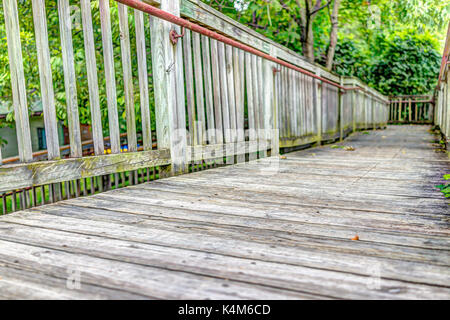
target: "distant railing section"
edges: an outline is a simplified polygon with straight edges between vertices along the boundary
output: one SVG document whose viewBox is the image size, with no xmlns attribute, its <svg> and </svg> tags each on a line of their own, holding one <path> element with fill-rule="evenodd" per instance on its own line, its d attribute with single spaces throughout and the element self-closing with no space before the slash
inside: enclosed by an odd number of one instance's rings
<svg viewBox="0 0 450 320">
<path fill-rule="evenodd" d="M 47 10 L 44 0 L 32 0 L 32 7 L 47 150 L 38 154 L 32 150 L 26 86 L 17 0 L 3 0 L 11 76 L 12 96 L 19 154 L 14 164 L 10 159 L 3 166 L 0 147 L 0 214 L 73 197 L 82 196 L 178 174 L 278 155 L 279 149 L 342 139 L 353 131 L 384 127 L 388 119 L 388 99 L 354 78 L 339 77 L 307 61 L 297 54 L 223 15 L 198 0 L 166 0 L 145 2 L 158 6 L 160 10 L 138 1 L 122 1 L 134 7 L 108 0 L 99 0 L 97 5 L 88 0 L 75 1 L 81 9 L 81 33 L 72 29 L 69 0 L 57 0 L 59 32 L 47 30 Z M 54 88 L 49 35 L 57 34 L 61 46 L 69 146 L 60 146 L 58 138 Z M 90 110 L 91 141 L 81 141 L 77 79 L 73 42 L 75 36 L 82 37 Z M 125 128 L 119 126 L 119 115 L 127 120 Z M 116 9 L 117 17 L 113 18 L 111 8 Z M 120 65 L 121 75 L 114 71 Z M 100 53 L 102 62 L 96 58 Z"/>
<path fill-rule="evenodd" d="M 389 123 L 415 123 L 420 124 L 433 123 L 434 117 L 434 102 L 431 95 L 403 95 L 399 96 L 390 97 Z"/>
<path fill-rule="evenodd" d="M 450 24 L 449 22 L 445 45 L 442 60 L 437 86 L 435 90 L 434 95 L 435 107 L 434 122 L 440 129 L 444 137 L 447 148 L 448 149 L 450 142 L 450 80 L 449 71 L 450 51 Z"/>
</svg>

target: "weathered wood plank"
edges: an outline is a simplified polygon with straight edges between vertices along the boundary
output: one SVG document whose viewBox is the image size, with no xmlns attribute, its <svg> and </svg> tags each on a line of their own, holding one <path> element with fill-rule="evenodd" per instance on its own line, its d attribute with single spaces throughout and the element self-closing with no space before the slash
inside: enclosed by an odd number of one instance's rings
<svg viewBox="0 0 450 320">
<path fill-rule="evenodd" d="M 220 278 L 225 276 L 233 282 L 240 281 L 250 282 L 255 285 L 265 285 L 297 291 L 301 288 L 301 290 L 323 296 L 334 296 L 338 293 L 343 294 L 348 298 L 356 298 L 361 296 L 361 292 L 368 286 L 366 277 L 321 270 L 312 270 L 308 268 L 297 266 L 292 266 L 262 261 L 257 262 L 245 259 L 201 252 L 195 253 L 189 250 L 174 248 L 161 248 L 157 246 L 143 244 L 135 249 L 130 242 L 126 241 L 96 237 L 89 239 L 83 237 L 78 240 L 81 244 L 78 250 L 69 249 L 69 252 L 87 254 L 87 249 L 81 249 L 87 246 L 87 242 L 96 243 L 94 251 L 88 252 L 104 259 L 116 259 L 120 257 L 130 262 L 148 267 L 168 268 L 167 261 L 171 261 L 169 265 L 171 270 L 199 274 Z M 75 235 L 52 231 L 47 239 L 43 237 L 31 239 L 27 237 L 37 247 L 44 246 L 58 249 L 62 248 L 58 244 L 64 241 L 74 241 Z M 418 290 L 422 294 L 428 293 L 430 297 L 434 295 L 446 296 L 448 289 L 431 288 L 413 284 L 406 284 L 395 281 L 384 280 L 383 285 L 388 286 L 399 285 L 406 288 L 410 297 L 414 297 Z M 17 226 L 6 237 L 14 241 L 21 235 L 26 235 L 29 228 Z M 380 297 L 386 297 L 395 296 L 395 293 L 381 291 Z M 332 279 L 327 283 L 323 283 L 322 278 Z M 125 253 L 121 248 L 130 247 Z M 214 263 L 207 261 L 213 259 Z M 190 259 L 186 259 L 189 255 Z"/>
<path fill-rule="evenodd" d="M 257 133 L 255 127 L 255 100 L 253 94 L 253 82 L 253 66 L 252 61 L 253 59 L 251 53 L 245 52 L 245 65 L 246 87 L 247 96 L 248 132 L 248 137 L 249 141 L 257 141 Z M 249 161 L 257 159 L 257 150 L 252 150 L 248 149 L 249 157 Z"/>
<path fill-rule="evenodd" d="M 97 69 L 95 54 L 95 45 L 93 31 L 91 8 L 91 2 L 88 0 L 80 0 L 82 18 L 84 42 L 86 61 L 86 67 L 89 91 L 89 100 L 91 115 L 91 121 L 93 140 L 95 154 L 100 155 L 104 154 L 104 145 L 102 127 L 102 122 L 100 110 L 100 105 L 98 84 Z"/>
<path fill-rule="evenodd" d="M 29 120 L 27 104 L 27 98 L 24 73 L 22 53 L 20 38 L 20 31 L 18 15 L 17 0 L 3 0 L 3 5 L 5 24 L 5 28 L 7 37 L 10 74 L 11 79 L 12 99 L 14 110 L 18 149 L 20 161 L 25 162 L 33 161 Z"/>
<path fill-rule="evenodd" d="M 202 62 L 203 62 L 203 79 L 205 87 L 205 105 L 206 109 L 207 131 L 207 135 L 208 143 L 212 144 L 216 144 L 215 118 L 213 97 L 212 72 L 210 50 L 210 42 L 208 37 L 202 35 L 201 38 Z"/>
<path fill-rule="evenodd" d="M 87 219 L 85 214 L 75 207 L 64 206 L 63 208 L 52 207 L 49 214 L 20 213 L 20 217 L 30 217 L 25 219 L 10 215 L 7 220 L 11 222 L 33 226 L 45 226 L 53 229 L 74 232 L 78 234 L 91 235 L 95 237 L 101 234 L 111 239 L 119 239 L 173 247 L 200 250 L 217 254 L 222 254 L 263 261 L 269 261 L 294 265 L 316 267 L 321 260 L 320 268 L 334 270 L 349 271 L 353 273 L 367 275 L 366 263 L 375 263 L 383 265 L 383 274 L 389 278 L 398 278 L 421 283 L 442 283 L 439 278 L 419 280 L 418 274 L 423 276 L 431 270 L 447 274 L 442 267 L 434 266 L 427 266 L 423 264 L 411 262 L 403 262 L 385 257 L 375 260 L 374 258 L 361 256 L 357 259 L 353 256 L 346 253 L 341 254 L 342 259 L 336 259 L 336 256 L 326 251 L 316 251 L 311 248 L 307 247 L 301 249 L 292 242 L 282 241 L 273 246 L 268 246 L 267 238 L 252 232 L 248 234 L 236 231 L 232 239 L 224 234 L 200 231 L 190 228 L 179 229 L 177 221 L 172 228 L 170 222 L 147 219 L 143 216 L 96 209 L 92 209 L 92 217 L 94 221 Z M 163 223 L 168 226 L 164 230 L 160 229 Z M 238 248 L 250 248 L 244 252 Z M 48 240 L 55 245 L 58 242 Z M 407 265 L 409 272 L 404 272 Z M 176 232 L 176 228 L 184 232 Z M 217 243 L 222 243 L 218 247 Z M 100 230 L 104 230 L 103 234 Z"/>
<path fill-rule="evenodd" d="M 147 266 L 143 267 L 136 264 L 109 259 L 105 259 L 62 251 L 30 246 L 13 242 L 0 241 L 2 246 L 9 249 L 1 251 L 0 256 L 7 266 L 17 266 L 17 259 L 27 266 L 28 270 L 44 272 L 58 278 L 67 277 L 67 268 L 81 271 L 83 283 L 91 285 L 101 282 L 109 289 L 122 290 L 152 298 L 165 299 L 177 299 L 189 298 L 204 299 L 208 298 L 223 299 L 231 298 L 242 299 L 256 298 L 257 296 L 275 299 L 288 298 L 308 298 L 312 295 L 275 288 L 260 286 L 251 286 L 241 282 L 211 277 L 197 275 L 193 273 Z M 203 285 L 207 282 L 211 289 L 199 292 L 198 287 Z M 45 263 L 37 263 L 36 254 L 45 258 Z M 185 287 L 180 292 L 177 287 Z"/>
<path fill-rule="evenodd" d="M 230 45 L 225 45 L 225 61 L 227 89 L 227 96 L 229 116 L 230 142 L 237 142 L 236 121 L 236 102 L 235 89 L 233 57 L 233 49 Z M 232 148 L 230 151 L 231 154 L 235 154 L 236 152 L 235 148 Z M 234 163 L 234 156 L 230 163 Z"/>
<path fill-rule="evenodd" d="M 206 134 L 205 104 L 204 101 L 203 76 L 204 74 L 202 68 L 202 52 L 200 42 L 200 34 L 194 32 L 192 35 L 192 45 L 194 74 L 195 86 L 196 108 L 196 120 L 197 138 L 198 144 L 205 144 L 207 139 Z M 205 79 L 205 83 L 208 79 Z"/>
<path fill-rule="evenodd" d="M 47 148 L 48 159 L 52 160 L 60 158 L 56 113 L 53 86 L 52 74 L 50 62 L 50 54 L 48 42 L 47 20 L 46 17 L 45 1 L 41 0 L 33 0 L 32 5 L 35 37 L 39 71 L 40 86 L 45 128 L 45 132 Z"/>
<path fill-rule="evenodd" d="M 244 88 L 242 84 L 243 68 L 244 68 L 243 59 L 243 52 L 237 48 L 233 48 L 233 74 L 235 97 L 235 108 L 236 128 L 235 126 L 236 134 L 236 142 L 240 143 L 244 142 L 245 138 L 244 131 L 244 99 L 243 92 Z M 236 150 L 237 156 L 237 163 L 245 162 L 245 149 L 243 154 L 241 150 Z M 237 145 L 237 149 L 240 147 Z"/>
<path fill-rule="evenodd" d="M 180 41 L 176 44 L 171 43 L 169 37 L 170 30 L 174 30 L 180 35 L 180 28 L 176 27 L 165 21 L 150 16 L 151 28 L 151 37 L 152 59 L 155 101 L 156 108 L 155 112 L 157 127 L 158 148 L 170 148 L 171 152 L 172 164 L 169 166 L 160 168 L 160 175 L 164 176 L 181 173 L 187 171 L 185 159 L 186 151 L 186 133 L 184 93 L 182 45 Z M 167 1 L 165 0 L 161 2 L 161 9 L 179 16 L 179 3 L 174 1 Z"/>
<path fill-rule="evenodd" d="M 189 132 L 189 139 L 190 145 L 198 145 L 198 137 L 196 125 L 195 99 L 194 88 L 194 83 L 193 66 L 192 55 L 191 30 L 185 30 L 185 35 L 182 40 L 183 46 L 183 54 L 185 70 L 184 75 L 186 90 L 186 97 L 188 118 Z"/>
<path fill-rule="evenodd" d="M 138 10 L 134 10 L 136 37 L 136 46 L 138 62 L 138 74 L 139 80 L 140 100 L 140 104 L 142 127 L 143 150 L 152 150 L 152 138 L 151 121 L 149 99 L 148 74 L 147 69 L 147 58 L 145 38 L 144 17 L 143 13 Z"/>
<path fill-rule="evenodd" d="M 224 142 L 230 147 L 226 149 L 225 160 L 225 164 L 232 164 L 234 159 L 233 155 L 232 138 L 231 126 L 230 117 L 230 105 L 228 91 L 227 66 L 226 57 L 226 48 L 223 42 L 217 42 L 217 51 L 219 67 L 220 87 L 221 110 L 222 112 L 223 130 Z"/>
<path fill-rule="evenodd" d="M 82 178 L 132 170 L 159 165 L 166 165 L 170 164 L 170 152 L 166 149 L 157 150 L 131 153 L 96 156 L 92 157 L 63 159 L 61 160 L 41 162 L 35 162 L 31 164 L 18 164 L 4 165 L 0 167 L 0 175 L 2 182 L 0 186 L 0 191 L 4 191 L 26 187 L 65 181 Z"/>
<path fill-rule="evenodd" d="M 82 155 L 81 137 L 78 106 L 76 86 L 76 80 L 74 64 L 74 57 L 72 39 L 72 26 L 70 14 L 69 0 L 58 0 L 58 9 L 60 32 L 64 77 L 64 86 L 65 86 L 67 118 L 69 132 L 70 152 L 70 157 L 81 157 Z M 101 0 L 100 5 L 105 1 L 106 0 Z"/>
<path fill-rule="evenodd" d="M 216 135 L 216 142 L 220 144 L 224 142 L 223 126 L 222 117 L 222 106 L 221 93 L 220 78 L 219 61 L 218 44 L 216 39 L 210 39 L 211 53 L 212 79 L 213 91 L 214 108 L 214 112 Z"/>
<path fill-rule="evenodd" d="M 268 146 L 266 137 L 265 126 L 265 117 L 266 115 L 264 111 L 265 109 L 265 103 L 264 98 L 265 100 L 264 84 L 266 80 L 264 77 L 263 63 L 263 59 L 257 55 L 257 69 L 258 79 L 255 85 L 257 85 L 259 94 L 258 96 L 259 102 L 258 108 L 259 118 L 259 131 L 258 129 L 259 142 L 258 146 L 260 158 L 267 157 L 267 150 Z"/>
<path fill-rule="evenodd" d="M 117 3 L 119 20 L 121 57 L 123 73 L 123 77 L 125 100 L 126 122 L 128 151 L 133 152 L 137 151 L 136 122 L 134 99 L 134 91 L 132 70 L 131 63 L 130 38 L 128 19 L 128 7 L 120 3 Z"/>
<path fill-rule="evenodd" d="M 114 55 L 112 42 L 111 23 L 109 1 L 107 0 L 100 0 L 99 5 L 100 16 L 102 36 L 102 40 L 106 88 L 106 93 L 108 112 L 110 147 L 112 153 L 120 153 L 120 136 L 117 101 L 116 90 L 115 68 L 114 65 Z"/>
</svg>

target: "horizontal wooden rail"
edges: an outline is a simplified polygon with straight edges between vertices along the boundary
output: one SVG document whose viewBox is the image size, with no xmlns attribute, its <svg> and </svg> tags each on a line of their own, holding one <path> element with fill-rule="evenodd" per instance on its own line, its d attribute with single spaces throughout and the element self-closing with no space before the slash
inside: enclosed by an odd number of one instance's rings
<svg viewBox="0 0 450 320">
<path fill-rule="evenodd" d="M 135 170 L 141 168 L 166 165 L 170 164 L 170 150 L 150 150 L 152 151 L 134 152 L 119 154 L 113 154 L 105 156 L 99 156 L 65 159 L 42 162 L 36 162 L 24 164 L 13 164 L 0 166 L 0 192 L 32 186 L 66 181 L 80 179 L 87 177 L 98 176 L 109 174 Z"/>
</svg>

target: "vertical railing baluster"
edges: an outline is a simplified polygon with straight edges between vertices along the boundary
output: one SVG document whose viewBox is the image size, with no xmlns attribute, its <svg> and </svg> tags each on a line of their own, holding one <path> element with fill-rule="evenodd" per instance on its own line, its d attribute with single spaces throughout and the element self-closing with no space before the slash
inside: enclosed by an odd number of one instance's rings
<svg viewBox="0 0 450 320">
<path fill-rule="evenodd" d="M 58 0 L 58 8 L 60 32 L 62 54 L 64 77 L 64 82 L 66 97 L 67 119 L 69 133 L 70 153 L 70 157 L 82 157 L 81 135 L 80 128 L 77 96 L 76 85 L 77 83 L 75 74 L 73 46 L 72 41 L 72 21 L 70 15 L 69 0 Z"/>
<path fill-rule="evenodd" d="M 128 21 L 128 10 L 127 6 L 120 3 L 118 3 L 119 22 L 121 55 L 122 59 L 123 78 L 125 99 L 126 122 L 128 151 L 133 152 L 137 151 L 136 122 L 134 100 L 134 93 L 131 62 L 130 41 L 130 37 Z"/>
<path fill-rule="evenodd" d="M 243 62 L 243 52 L 236 48 L 233 48 L 233 68 L 234 74 L 233 74 L 235 93 L 235 105 L 236 113 L 235 111 L 236 125 L 236 141 L 237 163 L 245 162 L 244 129 L 244 103 L 243 94 L 244 88 L 242 85 L 241 75 L 242 77 L 242 71 L 244 67 Z"/>
<path fill-rule="evenodd" d="M 145 151 L 152 150 L 152 137 L 151 122 L 149 100 L 148 75 L 147 70 L 147 59 L 145 37 L 145 33 L 143 13 L 138 10 L 134 10 L 135 23 L 136 45 L 138 65 L 138 73 L 139 81 L 141 114 L 142 128 L 143 148 Z"/>
<path fill-rule="evenodd" d="M 229 107 L 228 94 L 227 75 L 226 68 L 225 47 L 222 42 L 218 42 L 218 47 L 217 47 L 219 67 L 220 85 L 220 93 L 222 114 L 223 126 L 224 142 L 228 147 L 231 142 L 231 131 Z M 229 147 L 225 151 L 225 164 L 232 164 L 232 156 L 230 156 L 231 151 Z"/>
<path fill-rule="evenodd" d="M 196 106 L 197 114 L 197 123 L 196 127 L 197 135 L 197 140 L 200 145 L 204 144 L 206 140 L 206 130 L 205 111 L 204 94 L 203 81 L 202 58 L 202 54 L 200 42 L 200 34 L 193 32 L 192 37 L 193 60 L 195 87 Z"/>
<path fill-rule="evenodd" d="M 47 21 L 46 17 L 45 2 L 44 0 L 32 0 L 32 4 L 34 27 L 40 82 L 41 96 L 44 118 L 46 142 L 47 142 L 47 154 L 49 160 L 60 158 L 57 122 L 53 86 L 52 74 L 50 62 L 50 55 L 48 43 Z"/>
<path fill-rule="evenodd" d="M 28 110 L 27 105 L 27 98 L 24 74 L 22 52 L 20 38 L 20 29 L 19 25 L 17 0 L 3 0 L 4 16 L 8 47 L 8 52 L 10 72 L 11 81 L 12 97 L 14 109 L 18 149 L 20 161 L 24 162 L 28 162 L 33 160 Z"/>
<path fill-rule="evenodd" d="M 106 96 L 108 112 L 109 133 L 111 153 L 120 153 L 120 135 L 117 104 L 116 87 L 113 46 L 112 39 L 111 24 L 109 0 L 100 0 L 99 5 L 102 39 L 104 65 L 106 88 Z"/>
<path fill-rule="evenodd" d="M 104 154 L 104 145 L 102 127 L 102 121 L 100 109 L 99 92 L 98 85 L 97 68 L 95 54 L 95 45 L 93 31 L 91 8 L 91 0 L 80 0 L 82 17 L 83 30 L 86 61 L 86 67 L 88 82 L 89 96 L 89 100 L 91 115 L 91 120 L 94 150 L 96 155 L 100 155 Z"/>
<path fill-rule="evenodd" d="M 218 44 L 216 39 L 210 39 L 211 55 L 212 79 L 214 108 L 215 128 L 216 135 L 215 139 L 217 144 L 223 144 L 224 140 L 224 136 L 222 116 L 222 106 L 223 102 L 221 98 L 220 78 L 219 61 Z M 223 164 L 223 159 L 224 155 L 220 152 L 216 160 L 216 164 Z"/>
<path fill-rule="evenodd" d="M 227 85 L 228 103 L 229 117 L 230 141 L 233 145 L 230 151 L 231 153 L 231 163 L 233 164 L 235 163 L 236 145 L 237 138 L 236 131 L 236 102 L 235 91 L 233 57 L 233 49 L 230 45 L 225 45 L 225 55 L 226 77 Z"/>
<path fill-rule="evenodd" d="M 253 86 L 254 82 L 253 78 L 253 74 L 252 55 L 246 51 L 245 56 L 245 71 L 246 79 L 247 99 L 248 129 L 249 153 L 249 161 L 257 159 L 257 148 L 253 147 L 253 145 L 257 140 L 257 134 L 255 128 L 255 100 L 253 94 Z"/>
</svg>

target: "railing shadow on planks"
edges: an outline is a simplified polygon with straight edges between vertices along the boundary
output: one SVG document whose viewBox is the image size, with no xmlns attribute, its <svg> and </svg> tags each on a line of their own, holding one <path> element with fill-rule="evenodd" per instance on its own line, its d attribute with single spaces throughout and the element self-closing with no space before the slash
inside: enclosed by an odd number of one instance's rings
<svg viewBox="0 0 450 320">
<path fill-rule="evenodd" d="M 79 0 L 82 32 L 74 33 L 68 0 L 57 0 L 60 47 L 63 65 L 65 108 L 70 144 L 62 147 L 58 139 L 53 75 L 62 71 L 53 69 L 49 45 L 49 29 L 44 0 L 32 0 L 35 38 L 47 150 L 33 154 L 27 97 L 26 76 L 23 65 L 17 0 L 3 0 L 11 76 L 12 101 L 19 153 L 17 163 L 5 158 L 0 168 L 0 189 L 3 213 L 147 181 L 161 177 L 278 155 L 279 151 L 343 139 L 356 130 L 385 128 L 389 115 L 389 99 L 355 78 L 337 76 L 316 65 L 309 63 L 301 56 L 227 17 L 197 0 L 122 1 L 133 7 L 107 0 L 99 0 L 97 7 L 88 0 Z M 81 141 L 79 114 L 80 102 L 76 83 L 79 75 L 75 65 L 73 37 L 83 38 L 92 141 Z M 115 41 L 120 38 L 120 58 L 115 53 Z M 152 14 L 154 6 L 161 8 L 163 16 Z M 170 22 L 173 16 L 182 18 L 175 24 Z M 123 113 L 127 125 L 119 125 Z M 121 74 L 114 71 L 120 62 Z M 98 64 L 99 51 L 103 62 Z M 128 152 L 121 152 L 126 144 Z"/>
</svg>

